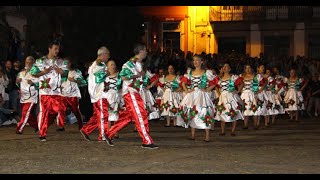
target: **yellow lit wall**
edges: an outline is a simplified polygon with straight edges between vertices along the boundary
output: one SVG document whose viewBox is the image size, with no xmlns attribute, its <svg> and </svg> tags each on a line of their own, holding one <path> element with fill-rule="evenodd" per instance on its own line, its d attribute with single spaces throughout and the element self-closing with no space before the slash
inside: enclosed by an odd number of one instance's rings
<svg viewBox="0 0 320 180">
<path fill-rule="evenodd" d="M 216 37 L 213 33 L 213 30 L 211 25 L 209 16 L 210 6 L 149 6 L 147 7 L 141 7 L 141 11 L 145 17 L 156 17 L 160 19 L 159 23 L 160 22 L 176 21 L 180 21 L 180 27 L 178 31 L 181 33 L 180 42 L 180 49 L 185 52 L 190 51 L 196 53 L 206 52 L 207 53 L 217 53 L 217 44 Z M 158 46 L 163 48 L 162 35 L 161 24 L 159 24 L 159 28 L 158 39 L 159 39 Z"/>
<path fill-rule="evenodd" d="M 217 51 L 217 43 L 215 37 L 213 33 L 212 27 L 210 23 L 209 16 L 209 6 L 188 6 L 188 51 L 190 51 L 196 53 L 206 52 L 207 53 L 216 53 Z"/>
</svg>

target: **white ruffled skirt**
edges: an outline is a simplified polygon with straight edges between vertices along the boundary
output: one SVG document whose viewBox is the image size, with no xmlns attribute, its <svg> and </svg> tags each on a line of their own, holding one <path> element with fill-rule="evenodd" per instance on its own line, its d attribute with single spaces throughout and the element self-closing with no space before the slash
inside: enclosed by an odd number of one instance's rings
<svg viewBox="0 0 320 180">
<path fill-rule="evenodd" d="M 194 128 L 199 129 L 211 129 L 211 122 L 213 122 L 214 112 L 215 114 L 214 105 L 211 99 L 210 94 L 199 89 L 200 88 L 196 88 L 193 92 L 185 94 L 185 95 L 183 99 L 180 104 L 181 107 L 183 111 L 182 115 L 180 114 L 184 120 L 186 125 L 184 126 L 186 127 L 189 125 Z"/>
<path fill-rule="evenodd" d="M 117 121 L 119 119 L 119 115 L 118 111 L 120 110 L 120 101 L 122 97 L 121 98 L 121 93 L 119 93 L 115 90 L 111 89 L 106 93 L 106 99 L 107 99 L 109 104 L 108 113 L 108 121 Z"/>
<path fill-rule="evenodd" d="M 244 119 L 242 113 L 239 109 L 239 105 L 242 105 L 242 101 L 238 95 L 227 91 L 223 91 L 219 97 L 219 100 L 217 108 L 217 114 L 215 118 L 216 120 L 221 121 L 227 122 L 231 122 Z"/>
<path fill-rule="evenodd" d="M 241 93 L 241 98 L 244 102 L 245 104 L 245 109 L 243 111 L 243 116 L 254 116 L 256 111 L 257 111 L 257 104 L 254 92 L 249 90 L 246 90 Z"/>
<path fill-rule="evenodd" d="M 154 119 L 158 119 L 160 117 L 158 108 L 157 107 L 155 100 L 150 90 L 146 90 L 145 88 L 140 88 L 140 90 L 139 92 L 144 103 L 147 111 L 148 113 L 148 119 L 150 120 Z"/>
<path fill-rule="evenodd" d="M 304 110 L 303 97 L 301 91 L 297 91 L 293 89 L 289 89 L 286 93 L 284 99 L 285 107 L 285 111 L 291 111 Z"/>
</svg>

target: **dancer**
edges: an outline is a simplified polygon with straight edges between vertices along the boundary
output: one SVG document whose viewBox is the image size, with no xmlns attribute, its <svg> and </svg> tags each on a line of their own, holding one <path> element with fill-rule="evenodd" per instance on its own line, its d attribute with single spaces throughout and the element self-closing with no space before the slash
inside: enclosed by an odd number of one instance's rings
<svg viewBox="0 0 320 180">
<path fill-rule="evenodd" d="M 272 118 L 272 122 L 276 121 L 275 120 L 276 115 L 279 114 L 278 108 L 276 100 L 275 88 L 276 86 L 276 79 L 273 78 L 271 74 L 271 70 L 270 69 L 266 69 L 266 73 L 265 77 L 267 80 L 267 84 L 265 87 L 265 97 L 267 101 L 267 109 L 268 115 L 266 116 L 268 124 L 265 124 L 265 126 L 269 126 L 270 122 L 270 115 Z"/>
<path fill-rule="evenodd" d="M 217 115 L 215 119 L 221 121 L 221 131 L 220 136 L 224 136 L 225 134 L 225 123 L 228 122 L 232 122 L 232 125 L 231 136 L 236 136 L 235 132 L 236 128 L 236 121 L 244 119 L 240 108 L 242 102 L 239 96 L 238 95 L 238 90 L 236 89 L 242 89 L 241 84 L 242 78 L 239 78 L 239 76 L 230 74 L 231 69 L 229 64 L 225 63 L 222 70 L 223 70 L 223 75 L 219 81 L 218 86 L 220 90 L 219 100 L 217 108 Z"/>
<path fill-rule="evenodd" d="M 195 140 L 195 133 L 196 129 L 205 129 L 205 135 L 204 142 L 210 142 L 210 135 L 211 123 L 214 122 L 213 118 L 215 114 L 214 109 L 213 110 L 214 105 L 209 94 L 216 85 L 218 81 L 217 76 L 213 75 L 212 70 L 206 70 L 203 57 L 198 55 L 194 55 L 193 60 L 194 69 L 190 71 L 187 77 L 182 79 L 182 86 L 186 94 L 180 104 L 180 113 L 186 122 L 190 125 L 191 129 L 191 135 L 190 140 Z M 186 84 L 190 85 L 190 90 L 187 89 Z"/>
<path fill-rule="evenodd" d="M 268 120 L 267 115 L 268 117 L 267 105 L 267 101 L 265 91 L 268 81 L 265 74 L 264 75 L 265 70 L 265 66 L 264 65 L 260 65 L 257 70 L 257 74 L 256 77 L 259 83 L 259 86 L 258 91 L 256 95 L 256 99 L 258 108 L 255 114 L 257 116 L 257 120 L 258 121 L 254 122 L 255 130 L 258 130 L 260 125 L 260 120 L 261 116 L 264 116 L 265 123 L 265 127 L 269 126 L 268 125 Z"/>
<path fill-rule="evenodd" d="M 61 94 L 61 77 L 67 69 L 65 60 L 58 57 L 59 50 L 60 46 L 59 42 L 50 42 L 48 48 L 48 55 L 36 60 L 36 62 L 33 66 L 30 71 L 32 75 L 39 78 L 39 83 L 40 87 L 39 94 L 40 104 L 40 108 L 38 116 L 38 120 L 39 136 L 40 141 L 46 141 L 47 130 L 49 125 L 49 121 L 53 119 L 52 117 L 56 116 L 60 111 L 62 101 Z"/>
<path fill-rule="evenodd" d="M 290 118 L 290 122 L 291 120 L 292 122 L 295 115 L 295 121 L 298 122 L 299 120 L 299 111 L 304 109 L 303 99 L 302 92 L 305 88 L 307 84 L 303 79 L 296 76 L 296 72 L 294 68 L 291 68 L 290 73 L 290 77 L 284 79 L 284 83 L 286 84 L 285 89 L 286 93 L 284 99 L 285 107 L 285 111 L 289 114 Z"/>
<path fill-rule="evenodd" d="M 81 87 L 87 85 L 87 83 L 84 79 L 80 70 L 75 68 L 75 65 L 71 62 L 70 58 L 66 58 L 67 63 L 67 67 L 68 69 L 67 76 L 63 77 L 62 78 L 62 84 L 61 84 L 63 104 L 62 102 L 60 110 L 61 109 L 58 121 L 58 126 L 61 127 L 57 130 L 64 131 L 64 124 L 66 115 L 66 111 L 68 107 L 71 108 L 71 111 L 75 116 L 77 118 L 79 131 L 83 126 L 83 124 L 82 115 L 79 108 L 79 100 L 81 99 L 81 95 L 79 87 Z"/>
<path fill-rule="evenodd" d="M 142 74 L 141 79 L 137 79 L 141 82 L 140 84 L 139 91 L 141 98 L 142 98 L 146 108 L 148 116 L 148 120 L 158 119 L 160 116 L 158 107 L 154 98 L 150 90 L 153 87 L 157 84 L 158 80 L 158 76 L 154 74 L 151 74 L 149 70 L 147 70 L 143 63 L 141 63 L 142 67 Z"/>
<path fill-rule="evenodd" d="M 106 88 L 105 81 L 107 76 L 106 73 L 106 67 L 105 63 L 110 57 L 110 51 L 104 46 L 99 48 L 97 54 L 97 58 L 88 69 L 88 75 L 89 73 L 88 82 L 88 91 L 90 95 L 91 101 L 93 104 L 93 115 L 90 119 L 87 124 L 83 126 L 80 132 L 87 141 L 90 141 L 89 135 L 98 127 L 99 130 L 98 141 L 102 142 L 107 140 L 105 134 L 108 128 L 108 110 L 109 106 L 106 94 Z"/>
<path fill-rule="evenodd" d="M 107 133 L 107 138 L 106 136 L 107 143 L 111 146 L 115 145 L 111 140 L 116 133 L 131 122 L 133 118 L 134 123 L 139 134 L 142 139 L 142 148 L 154 149 L 159 147 L 155 145 L 149 133 L 148 115 L 144 104 L 142 99 L 139 93 L 140 81 L 142 74 L 142 68 L 141 61 L 147 56 L 146 46 L 142 44 L 136 44 L 134 47 L 134 52 L 135 56 L 125 63 L 122 67 L 122 69 L 119 75 L 122 81 L 122 94 L 124 99 L 126 110 L 121 112 L 119 115 L 119 119 L 110 129 Z"/>
<path fill-rule="evenodd" d="M 278 69 L 278 67 L 273 67 L 273 74 L 275 75 L 274 77 L 276 81 L 275 90 L 274 95 L 275 93 L 275 97 L 276 105 L 278 111 L 278 115 L 281 114 L 285 114 L 284 108 L 283 105 L 284 90 L 284 76 L 281 75 Z M 275 124 L 275 119 L 272 119 L 272 124 Z"/>
<path fill-rule="evenodd" d="M 251 66 L 249 64 L 245 66 L 245 70 L 243 75 L 241 75 L 243 82 L 243 84 L 242 89 L 238 90 L 241 92 L 241 98 L 243 101 L 245 105 L 245 109 L 243 111 L 244 121 L 244 125 L 243 129 L 248 129 L 248 123 L 249 117 L 253 116 L 253 119 L 256 123 L 257 117 L 258 116 L 254 116 L 256 111 L 257 111 L 257 104 L 255 96 L 256 91 L 257 93 L 259 83 L 252 70 Z"/>
<path fill-rule="evenodd" d="M 179 105 L 181 101 L 181 98 L 179 94 L 180 86 L 179 87 L 180 81 L 180 77 L 176 75 L 175 74 L 175 70 L 173 66 L 174 65 L 169 65 L 168 68 L 168 74 L 164 77 L 159 79 L 159 83 L 163 88 L 163 93 L 164 91 L 161 101 L 161 105 L 160 109 L 161 115 L 166 117 L 166 122 L 165 127 L 170 127 L 170 123 L 172 118 L 173 120 L 173 126 L 180 126 L 184 124 L 177 124 L 177 120 L 178 116 L 177 116 Z"/>
<path fill-rule="evenodd" d="M 30 70 L 32 67 L 35 61 L 33 57 L 32 56 L 28 56 L 25 60 L 25 68 L 18 74 L 16 82 L 20 87 L 20 101 L 22 109 L 22 115 L 20 121 L 17 126 L 16 130 L 16 134 L 23 134 L 24 126 L 25 128 L 26 123 L 29 123 L 35 130 L 35 132 L 38 132 L 38 128 L 36 116 L 33 115 L 33 112 L 36 107 L 38 101 L 38 97 L 39 83 L 38 78 L 35 77 L 31 75 Z"/>
<path fill-rule="evenodd" d="M 115 61 L 113 60 L 108 60 L 107 65 L 107 69 L 108 75 L 105 81 L 106 85 L 106 97 L 108 101 L 109 105 L 109 109 L 108 111 L 109 115 L 108 120 L 108 129 L 109 131 L 111 127 L 119 118 L 119 113 L 123 104 L 123 100 L 121 94 L 121 89 L 119 89 L 117 84 L 118 78 L 118 73 Z M 117 138 L 119 137 L 117 133 L 114 137 Z"/>
</svg>

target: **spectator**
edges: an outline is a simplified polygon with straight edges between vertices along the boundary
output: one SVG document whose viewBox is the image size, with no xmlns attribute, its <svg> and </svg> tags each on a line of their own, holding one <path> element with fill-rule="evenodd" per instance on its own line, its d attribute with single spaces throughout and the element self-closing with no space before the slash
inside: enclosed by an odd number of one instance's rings
<svg viewBox="0 0 320 180">
<path fill-rule="evenodd" d="M 22 40 L 22 42 L 21 40 L 17 49 L 16 59 L 22 62 L 23 60 L 24 62 L 25 57 L 28 56 L 29 52 L 28 47 L 27 49 L 26 41 Z"/>
<path fill-rule="evenodd" d="M 9 109 L 4 108 L 5 101 L 4 100 L 2 94 L 0 94 L 0 126 L 5 125 L 9 125 L 18 123 L 17 122 L 16 120 L 12 118 L 13 111 Z"/>
<path fill-rule="evenodd" d="M 20 72 L 21 70 L 21 61 L 17 60 L 18 61 L 15 61 L 13 65 L 14 65 L 14 69 L 15 71 Z"/>
<path fill-rule="evenodd" d="M 22 31 L 20 36 L 21 40 L 22 41 L 26 41 L 27 39 L 27 29 L 28 31 L 27 25 L 24 25 L 23 27 L 23 31 Z"/>
<path fill-rule="evenodd" d="M 9 96 L 7 92 L 6 91 L 7 87 L 9 83 L 9 80 L 5 72 L 1 66 L 0 67 L 0 92 L 2 99 L 4 103 L 4 107 L 7 107 L 9 102 L 8 103 L 9 99 Z"/>
<path fill-rule="evenodd" d="M 307 108 L 307 112 L 311 117 L 311 113 L 313 106 L 314 108 L 314 116 L 317 117 L 320 112 L 320 87 L 319 74 L 317 73 L 312 76 L 312 82 L 308 84 L 310 84 L 308 92 L 309 92 L 310 97 L 309 102 Z"/>
<path fill-rule="evenodd" d="M 18 107 L 18 99 L 19 95 L 18 91 L 19 89 L 17 85 L 16 84 L 16 78 L 19 72 L 19 71 L 16 70 L 12 68 L 12 62 L 9 60 L 7 60 L 5 66 L 5 73 L 6 73 L 9 80 L 9 83 L 5 92 L 9 94 L 9 103 L 7 108 L 12 109 L 16 112 L 17 112 L 19 108 Z M 16 113 L 15 116 L 16 119 L 20 119 L 20 117 L 18 115 L 18 113 Z"/>
</svg>

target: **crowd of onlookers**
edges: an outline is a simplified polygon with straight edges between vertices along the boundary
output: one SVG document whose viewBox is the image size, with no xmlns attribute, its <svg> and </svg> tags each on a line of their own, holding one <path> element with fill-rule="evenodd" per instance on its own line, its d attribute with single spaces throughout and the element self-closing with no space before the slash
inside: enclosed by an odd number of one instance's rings
<svg viewBox="0 0 320 180">
<path fill-rule="evenodd" d="M 201 54 L 206 60 L 207 68 L 214 69 L 218 72 L 223 63 L 229 63 L 232 69 L 232 73 L 238 74 L 242 73 L 246 64 L 249 64 L 256 69 L 260 64 L 264 64 L 267 68 L 278 67 L 279 71 L 282 72 L 282 75 L 287 76 L 291 67 L 295 67 L 298 75 L 304 77 L 312 78 L 311 77 L 312 74 L 319 73 L 320 69 L 320 59 L 317 60 L 305 57 L 298 56 L 295 58 L 292 56 L 282 56 L 276 57 L 266 56 L 262 53 L 260 53 L 259 57 L 251 57 L 247 54 L 243 54 L 235 52 L 228 53 L 212 54 L 207 54 L 203 52 Z M 159 68 L 164 68 L 171 64 L 178 69 L 178 73 L 182 74 L 186 71 L 187 67 L 191 67 L 192 62 L 192 56 L 195 54 L 189 51 L 188 51 L 186 55 L 183 51 L 177 50 L 179 51 L 168 52 L 157 50 L 159 51 L 149 52 L 147 57 L 145 61 L 146 66 L 155 73 Z"/>
</svg>

